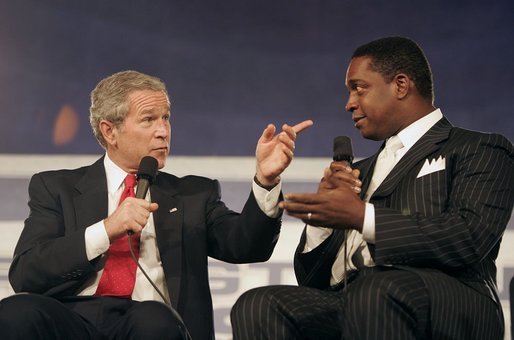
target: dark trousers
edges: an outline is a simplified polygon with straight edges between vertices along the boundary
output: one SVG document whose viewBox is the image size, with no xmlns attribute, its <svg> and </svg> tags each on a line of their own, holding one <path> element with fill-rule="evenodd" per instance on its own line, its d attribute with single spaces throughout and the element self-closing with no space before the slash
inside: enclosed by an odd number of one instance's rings
<svg viewBox="0 0 514 340">
<path fill-rule="evenodd" d="M 60 300 L 36 294 L 25 294 L 21 293 L 8 297 L 0 301 L 0 338 L 5 339 L 126 339 L 186 339 L 186 329 L 179 315 L 172 309 L 163 303 L 152 301 L 139 302 L 126 299 L 107 297 L 72 297 Z"/>
<path fill-rule="evenodd" d="M 345 290 L 327 291 L 307 287 L 289 286 L 273 286 L 257 288 L 247 292 L 240 297 L 232 309 L 231 316 L 234 340 L 259 339 L 314 339 L 318 340 L 339 339 L 361 340 L 382 339 L 503 339 L 502 323 L 498 317 L 497 306 L 491 299 L 476 292 L 452 278 L 449 282 L 456 285 L 441 293 L 443 298 L 439 300 L 433 298 L 433 292 L 429 293 L 423 280 L 413 272 L 383 267 L 366 270 L 354 277 Z"/>
</svg>

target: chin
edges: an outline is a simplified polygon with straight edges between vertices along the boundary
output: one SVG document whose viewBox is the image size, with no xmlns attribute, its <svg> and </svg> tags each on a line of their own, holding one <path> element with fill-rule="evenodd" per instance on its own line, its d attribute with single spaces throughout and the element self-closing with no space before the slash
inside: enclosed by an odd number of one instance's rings
<svg viewBox="0 0 514 340">
<path fill-rule="evenodd" d="M 158 163 L 158 168 L 161 169 L 165 166 L 167 158 L 167 155 L 160 154 L 158 155 L 152 155 L 157 159 Z"/>
<path fill-rule="evenodd" d="M 154 157 L 158 162 L 159 169 L 165 166 L 166 161 L 168 156 L 165 152 L 157 152 L 153 151 L 149 153 L 148 156 Z"/>
<path fill-rule="evenodd" d="M 369 140 L 378 141 L 382 140 L 381 138 L 372 133 L 366 132 L 362 130 L 360 132 L 362 137 Z"/>
</svg>

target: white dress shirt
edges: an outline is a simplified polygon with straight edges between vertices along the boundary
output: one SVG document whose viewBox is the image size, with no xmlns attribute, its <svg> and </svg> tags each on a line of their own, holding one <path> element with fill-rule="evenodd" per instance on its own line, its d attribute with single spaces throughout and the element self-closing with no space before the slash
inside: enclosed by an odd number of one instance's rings
<svg viewBox="0 0 514 340">
<path fill-rule="evenodd" d="M 150 214 L 149 219 L 141 234 L 140 245 L 139 263 L 169 302 L 169 297 L 159 251 L 157 245 L 153 214 Z M 127 173 L 115 164 L 106 154 L 104 158 L 104 165 L 106 173 L 108 194 L 108 215 L 112 214 L 116 209 L 123 190 L 123 182 Z M 88 260 L 105 255 L 109 248 L 110 244 L 103 220 L 86 228 L 85 233 L 86 252 Z M 260 187 L 254 181 L 252 189 L 260 209 L 270 217 L 277 217 L 279 213 L 278 201 L 281 188 L 281 182 L 270 191 Z M 136 274 L 136 280 L 134 290 L 132 294 L 132 299 L 137 301 L 152 300 L 165 302 L 138 268 Z M 94 274 L 78 295 L 94 295 L 103 271 L 103 269 Z M 151 187 L 145 199 L 151 202 Z"/>
<path fill-rule="evenodd" d="M 363 260 L 365 266 L 373 266 L 374 263 L 367 247 L 360 247 L 363 241 L 369 243 L 374 244 L 375 240 L 375 212 L 374 205 L 366 201 L 372 196 L 376 186 L 366 193 L 365 214 L 362 234 L 354 230 L 350 230 L 347 234 L 348 238 L 347 240 L 348 250 L 345 249 L 344 242 L 339 250 L 333 265 L 330 283 L 333 285 L 338 283 L 343 279 L 344 267 L 347 271 L 358 269 L 351 259 L 352 255 L 357 251 L 361 252 Z M 398 133 L 398 136 L 404 146 L 395 153 L 395 161 L 398 162 L 418 140 L 443 117 L 441 110 L 437 109 L 416 121 Z M 334 232 L 332 228 L 316 227 L 308 225 L 306 232 L 306 241 L 304 249 L 304 253 L 308 252 L 315 248 Z M 347 251 L 346 264 L 344 262 L 344 252 Z"/>
</svg>

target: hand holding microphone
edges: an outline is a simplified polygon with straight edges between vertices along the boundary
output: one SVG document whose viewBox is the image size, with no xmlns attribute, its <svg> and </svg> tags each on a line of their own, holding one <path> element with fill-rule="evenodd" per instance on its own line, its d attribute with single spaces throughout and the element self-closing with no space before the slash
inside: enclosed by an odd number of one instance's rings
<svg viewBox="0 0 514 340">
<path fill-rule="evenodd" d="M 359 172 L 350 167 L 353 157 L 350 138 L 346 137 L 339 137 L 334 140 L 334 152 L 333 161 L 328 169 L 327 168 L 316 193 L 288 193 L 284 195 L 285 201 L 280 202 L 279 206 L 292 216 L 300 219 L 305 223 L 314 226 L 318 226 L 329 227 L 337 229 L 361 229 L 364 215 L 364 202 L 360 199 L 359 195 L 361 183 L 358 179 Z"/>
<path fill-rule="evenodd" d="M 361 190 L 361 182 L 359 179 L 360 171 L 357 169 L 352 169 L 351 165 L 353 161 L 353 155 L 351 139 L 346 136 L 339 136 L 334 139 L 333 148 L 333 162 L 331 163 L 329 168 L 325 169 L 324 175 L 319 185 L 318 192 L 322 192 L 324 190 L 330 190 L 342 185 L 348 185 L 355 193 L 359 194 Z"/>
<path fill-rule="evenodd" d="M 146 195 L 157 174 L 158 166 L 157 160 L 150 156 L 146 156 L 141 160 L 137 176 L 138 183 L 135 197 L 129 197 L 124 200 L 113 213 L 104 220 L 105 227 L 110 240 L 112 241 L 127 234 L 127 233 L 140 233 L 148 221 L 150 214 L 158 209 L 158 204 L 145 201 Z"/>
</svg>

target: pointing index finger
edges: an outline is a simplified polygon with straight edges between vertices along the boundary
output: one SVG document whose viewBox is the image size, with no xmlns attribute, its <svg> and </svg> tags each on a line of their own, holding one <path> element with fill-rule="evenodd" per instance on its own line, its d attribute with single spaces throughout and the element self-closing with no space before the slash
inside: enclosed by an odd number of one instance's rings
<svg viewBox="0 0 514 340">
<path fill-rule="evenodd" d="M 297 134 L 310 127 L 314 124 L 312 120 L 306 120 L 297 124 L 292 127 L 293 131 Z"/>
</svg>

